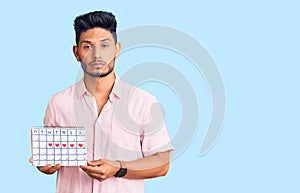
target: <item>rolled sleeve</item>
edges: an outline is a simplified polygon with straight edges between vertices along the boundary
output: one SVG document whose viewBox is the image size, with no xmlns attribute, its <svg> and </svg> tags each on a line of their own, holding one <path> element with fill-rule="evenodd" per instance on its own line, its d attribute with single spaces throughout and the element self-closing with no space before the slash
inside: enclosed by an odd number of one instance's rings
<svg viewBox="0 0 300 193">
<path fill-rule="evenodd" d="M 145 122 L 145 124 L 143 124 L 141 135 L 141 144 L 142 148 L 143 156 L 146 157 L 150 156 L 156 153 L 161 152 L 169 151 L 174 149 L 171 142 L 164 119 L 160 106 L 155 97 L 153 97 L 153 99 L 149 107 L 150 109 L 146 115 Z"/>
</svg>

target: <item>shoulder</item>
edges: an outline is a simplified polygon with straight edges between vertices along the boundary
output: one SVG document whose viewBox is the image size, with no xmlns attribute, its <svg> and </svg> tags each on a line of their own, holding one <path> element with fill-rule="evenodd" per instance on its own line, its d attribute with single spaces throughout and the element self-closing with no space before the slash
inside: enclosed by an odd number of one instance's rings
<svg viewBox="0 0 300 193">
<path fill-rule="evenodd" d="M 70 86 L 67 88 L 54 94 L 50 96 L 49 104 L 56 105 L 66 104 L 67 103 L 71 101 L 73 97 L 75 88 L 78 83 L 73 84 L 75 85 Z"/>
<path fill-rule="evenodd" d="M 148 92 L 148 91 L 142 89 L 138 87 L 123 81 L 124 80 L 118 80 L 117 85 L 117 89 L 119 93 L 122 98 L 128 99 L 128 101 L 135 101 L 137 100 L 143 102 L 141 101 L 148 103 L 154 102 L 156 101 L 156 97 Z"/>
</svg>

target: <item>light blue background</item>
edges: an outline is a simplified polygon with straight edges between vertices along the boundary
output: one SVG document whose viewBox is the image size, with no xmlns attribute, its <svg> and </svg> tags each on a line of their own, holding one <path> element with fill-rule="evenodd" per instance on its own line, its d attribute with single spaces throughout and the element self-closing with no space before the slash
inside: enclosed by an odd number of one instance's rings
<svg viewBox="0 0 300 193">
<path fill-rule="evenodd" d="M 221 135 L 213 148 L 207 155 L 199 157 L 199 149 L 210 119 L 211 107 L 210 94 L 205 81 L 201 75 L 196 73 L 189 63 L 167 50 L 159 50 L 152 48 L 140 48 L 123 55 L 117 63 L 118 72 L 121 73 L 136 63 L 153 59 L 162 60 L 172 64 L 179 69 L 183 68 L 183 73 L 189 75 L 189 80 L 198 93 L 201 117 L 197 133 L 183 153 L 171 162 L 171 167 L 167 176 L 159 179 L 146 180 L 146 193 L 181 192 L 203 192 L 207 193 L 228 192 L 299 192 L 300 163 L 299 154 L 300 141 L 299 122 L 299 66 L 300 34 L 299 21 L 300 15 L 298 2 L 289 0 L 283 1 L 198 1 L 194 0 L 176 1 L 103 1 L 97 0 L 77 1 L 35 1 L 31 0 L 21 1 L 2 1 L 0 6 L 1 70 L 1 141 L 1 191 L 12 192 L 50 193 L 55 191 L 55 176 L 47 176 L 40 173 L 27 162 L 30 155 L 30 145 L 29 128 L 34 125 L 42 125 L 43 116 L 50 95 L 64 89 L 75 82 L 79 68 L 72 55 L 71 48 L 74 42 L 73 19 L 79 14 L 94 10 L 109 10 L 116 14 L 120 30 L 133 26 L 152 24 L 164 25 L 176 28 L 187 33 L 198 40 L 209 52 L 216 62 L 224 80 L 227 99 L 227 112 Z M 176 127 L 179 123 L 180 113 L 180 103 L 172 91 L 163 85 L 149 83 L 142 86 L 157 96 L 165 106 L 167 114 L 167 121 L 172 137 L 176 132 Z"/>
</svg>

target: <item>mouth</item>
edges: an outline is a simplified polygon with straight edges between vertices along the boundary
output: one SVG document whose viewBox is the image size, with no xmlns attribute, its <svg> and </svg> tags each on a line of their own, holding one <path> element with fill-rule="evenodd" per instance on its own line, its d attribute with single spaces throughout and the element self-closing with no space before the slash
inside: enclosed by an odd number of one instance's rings
<svg viewBox="0 0 300 193">
<path fill-rule="evenodd" d="M 106 64 L 103 62 L 94 62 L 89 65 L 95 68 L 103 68 Z"/>
</svg>

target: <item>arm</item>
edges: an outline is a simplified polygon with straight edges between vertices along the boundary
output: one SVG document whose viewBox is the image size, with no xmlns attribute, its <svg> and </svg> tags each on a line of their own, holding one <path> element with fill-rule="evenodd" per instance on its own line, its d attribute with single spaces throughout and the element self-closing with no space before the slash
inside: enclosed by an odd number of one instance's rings
<svg viewBox="0 0 300 193">
<path fill-rule="evenodd" d="M 127 173 L 123 178 L 132 179 L 142 179 L 153 178 L 166 175 L 168 171 L 169 167 L 169 160 L 170 150 L 165 152 L 160 152 L 148 157 L 143 158 L 132 161 L 127 162 L 121 161 L 123 168 L 127 168 Z M 98 181 L 103 181 L 109 178 L 114 176 L 119 170 L 120 166 L 119 162 L 115 161 L 107 160 L 101 159 L 103 160 L 92 161 L 88 161 L 88 166 L 80 166 L 90 177 L 100 180 Z"/>
<path fill-rule="evenodd" d="M 161 176 L 165 176 L 167 174 L 169 167 L 169 159 L 170 151 L 165 151 L 167 152 L 163 152 L 157 153 L 151 156 L 133 161 L 127 162 L 123 162 L 125 163 L 123 167 L 127 168 L 127 173 L 124 177 L 128 179 L 142 179 L 153 178 Z"/>
<path fill-rule="evenodd" d="M 54 112 L 51 101 L 52 97 L 49 102 L 45 113 L 44 120 L 44 125 L 47 126 L 53 126 L 55 125 L 53 119 L 54 121 Z M 53 166 L 50 164 L 45 165 L 47 166 L 41 166 L 37 167 L 40 172 L 50 175 L 50 174 L 54 174 L 56 171 L 60 169 L 61 165 L 59 164 L 57 164 Z M 33 160 L 31 156 L 29 159 L 29 161 L 32 165 L 33 164 Z"/>
</svg>

